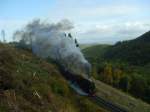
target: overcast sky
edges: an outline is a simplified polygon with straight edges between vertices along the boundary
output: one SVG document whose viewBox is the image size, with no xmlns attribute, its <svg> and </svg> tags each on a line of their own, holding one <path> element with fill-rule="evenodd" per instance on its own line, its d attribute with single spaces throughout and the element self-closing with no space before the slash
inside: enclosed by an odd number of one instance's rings
<svg viewBox="0 0 150 112">
<path fill-rule="evenodd" d="M 57 22 L 63 19 L 69 19 L 75 26 L 73 30 L 71 31 L 76 38 L 77 38 L 80 43 L 109 43 L 111 44 L 121 40 L 132 39 L 150 30 L 150 0 L 0 0 L 0 30 L 5 28 L 7 40 L 11 40 L 13 32 L 18 29 L 19 29 L 29 22 L 36 18 L 40 18 L 44 21 L 51 22 Z"/>
</svg>

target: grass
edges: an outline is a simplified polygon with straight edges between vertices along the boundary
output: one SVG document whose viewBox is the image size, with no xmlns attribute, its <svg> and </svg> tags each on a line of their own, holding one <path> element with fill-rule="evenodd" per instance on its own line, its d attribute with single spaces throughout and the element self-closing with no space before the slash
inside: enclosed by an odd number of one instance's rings
<svg viewBox="0 0 150 112">
<path fill-rule="evenodd" d="M 14 47 L 9 45 L 10 44 L 0 44 L 0 112 L 10 112 L 14 111 L 21 112 L 84 112 L 108 112 L 93 103 L 85 97 L 81 96 L 78 96 L 70 87 L 67 82 L 62 76 L 55 65 L 47 62 L 44 60 L 39 58 L 34 55 L 29 51 L 24 50 L 15 48 Z"/>
<path fill-rule="evenodd" d="M 125 93 L 121 91 L 111 87 L 112 86 L 107 85 L 100 81 L 96 80 L 94 82 L 96 83 L 97 93 L 97 95 L 105 99 L 106 100 L 110 101 L 116 104 L 129 110 L 129 112 L 150 112 L 150 105 L 144 102 L 139 99 L 136 99 L 127 94 L 125 94 Z"/>
<path fill-rule="evenodd" d="M 79 46 L 81 50 L 91 46 L 95 44 L 79 44 Z"/>
</svg>

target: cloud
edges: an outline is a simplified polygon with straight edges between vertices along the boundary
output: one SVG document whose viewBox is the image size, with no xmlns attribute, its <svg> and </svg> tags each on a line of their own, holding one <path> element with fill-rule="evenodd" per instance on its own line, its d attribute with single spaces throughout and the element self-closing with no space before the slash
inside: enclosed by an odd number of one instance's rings
<svg viewBox="0 0 150 112">
<path fill-rule="evenodd" d="M 93 19 L 93 21 L 99 19 L 105 18 L 109 19 L 113 19 L 110 17 L 126 16 L 130 17 L 130 15 L 134 15 L 140 13 L 142 8 L 135 3 L 125 2 L 126 3 L 118 1 L 117 2 L 111 1 L 104 3 L 106 1 L 95 0 L 97 1 L 85 0 L 87 1 L 71 0 L 58 0 L 55 9 L 59 10 L 57 13 L 57 17 L 61 17 L 65 15 L 67 18 L 80 21 L 85 21 Z"/>
<path fill-rule="evenodd" d="M 137 36 L 149 30 L 150 30 L 150 24 L 149 23 L 139 22 L 127 22 L 126 24 L 125 22 L 123 26 L 119 26 L 121 27 L 117 30 L 117 34 L 128 37 L 132 37 Z"/>
<path fill-rule="evenodd" d="M 84 32 L 81 32 L 78 36 L 79 41 L 82 43 L 111 43 L 111 44 L 121 40 L 126 40 L 135 38 L 140 35 L 144 33 L 149 30 L 150 30 L 150 24 L 146 22 L 124 22 L 126 23 L 114 24 L 98 25 L 95 26 L 88 30 Z"/>
<path fill-rule="evenodd" d="M 70 32 L 74 33 L 74 36 L 77 37 L 78 41 L 81 43 L 114 43 L 121 40 L 133 39 L 147 31 L 150 30 L 150 22 L 148 21 L 144 21 L 144 20 L 142 21 L 125 22 L 111 23 L 103 23 L 105 24 L 99 23 L 95 23 L 92 25 L 81 25 L 77 26 L 75 23 L 75 29 L 74 29 Z M 0 20 L 0 30 L 4 29 L 6 32 L 6 39 L 9 41 L 13 40 L 12 39 L 12 34 L 18 29 L 24 26 L 28 21 L 26 20 Z M 64 24 L 69 24 L 68 27 L 64 27 L 63 29 L 73 28 L 74 27 L 72 23 L 67 20 L 62 20 L 65 22 L 61 22 L 57 24 L 61 26 L 67 26 Z"/>
<path fill-rule="evenodd" d="M 139 10 L 139 8 L 135 6 L 131 5 L 108 5 L 104 6 L 95 7 L 87 8 L 82 8 L 80 12 L 79 11 L 80 15 L 89 16 L 97 16 L 101 17 L 106 16 L 104 17 L 110 16 L 108 17 L 112 16 L 115 16 L 128 15 L 135 13 L 137 13 Z"/>
</svg>

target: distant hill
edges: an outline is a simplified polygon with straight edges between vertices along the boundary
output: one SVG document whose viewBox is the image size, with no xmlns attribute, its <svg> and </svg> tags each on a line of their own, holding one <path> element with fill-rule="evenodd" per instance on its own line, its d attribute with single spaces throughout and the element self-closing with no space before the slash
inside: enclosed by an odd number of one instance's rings
<svg viewBox="0 0 150 112">
<path fill-rule="evenodd" d="M 106 50 L 110 47 L 110 45 L 100 44 L 101 45 L 96 45 L 90 46 L 86 48 L 85 47 L 82 51 L 84 55 L 91 63 L 95 62 L 99 62 L 99 61 L 103 60 L 104 52 L 105 54 Z"/>
<path fill-rule="evenodd" d="M 127 62 L 130 64 L 135 65 L 144 65 L 150 63 L 150 31 L 148 32 L 147 32 L 135 39 L 127 41 L 119 42 L 112 46 L 108 49 L 107 50 L 104 55 L 104 58 L 110 60 L 119 60 Z"/>
<path fill-rule="evenodd" d="M 127 92 L 132 95 L 145 101 L 150 103 L 150 74 L 150 46 L 150 31 L 132 40 L 125 41 L 121 42 L 118 42 L 114 45 L 99 45 L 88 47 L 82 50 L 86 58 L 92 65 L 92 74 L 95 78 L 104 82 L 116 88 L 122 89 L 123 91 Z"/>
<path fill-rule="evenodd" d="M 90 47 L 94 45 L 97 45 L 95 44 L 81 44 L 79 45 L 80 49 L 84 49 Z"/>
<path fill-rule="evenodd" d="M 132 65 L 144 65 L 150 63 L 150 31 L 148 32 L 147 32 L 135 39 L 126 41 L 118 42 L 114 45 L 95 45 L 88 47 L 87 47 L 82 50 L 86 57 L 93 62 L 94 60 L 98 61 L 99 60 L 105 60 L 126 62 Z"/>
</svg>

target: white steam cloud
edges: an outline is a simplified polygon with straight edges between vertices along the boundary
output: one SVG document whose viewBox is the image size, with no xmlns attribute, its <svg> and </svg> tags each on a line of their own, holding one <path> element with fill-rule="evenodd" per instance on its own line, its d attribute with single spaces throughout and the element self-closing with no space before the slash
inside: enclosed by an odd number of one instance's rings
<svg viewBox="0 0 150 112">
<path fill-rule="evenodd" d="M 63 32 L 66 32 L 72 29 L 73 28 L 73 24 L 69 21 L 67 20 L 63 20 L 55 24 L 51 24 L 45 23 L 40 22 L 40 20 L 36 20 L 26 26 L 25 28 L 19 31 L 18 31 L 14 34 L 14 38 L 15 38 L 19 39 L 21 44 L 31 46 L 33 53 L 34 53 L 38 56 L 44 58 L 50 57 L 58 62 L 62 65 L 67 69 L 74 73 L 78 74 L 85 76 L 89 76 L 90 69 L 91 67 L 87 60 L 84 57 L 79 48 L 80 47 L 77 47 L 74 39 Z"/>
</svg>

